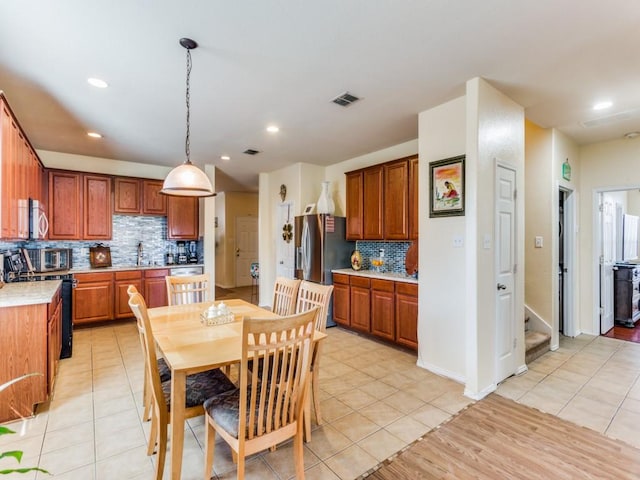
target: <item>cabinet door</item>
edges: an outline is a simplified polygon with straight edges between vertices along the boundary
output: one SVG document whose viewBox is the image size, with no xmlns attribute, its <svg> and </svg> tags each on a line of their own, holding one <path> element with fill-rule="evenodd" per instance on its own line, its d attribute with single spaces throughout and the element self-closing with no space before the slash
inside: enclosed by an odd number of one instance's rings
<svg viewBox="0 0 640 480">
<path fill-rule="evenodd" d="M 50 314 L 48 324 L 48 395 L 52 395 L 56 372 L 59 362 L 62 344 L 61 317 L 61 308 L 60 293 L 58 293 L 51 305 Z"/>
<path fill-rule="evenodd" d="M 350 326 L 350 288 L 348 284 L 341 284 L 334 281 L 333 300 L 333 313 L 335 322 L 346 326 Z"/>
<path fill-rule="evenodd" d="M 169 196 L 167 201 L 168 205 L 167 218 L 168 239 L 197 240 L 199 231 L 198 220 L 198 197 L 185 197 Z"/>
<path fill-rule="evenodd" d="M 106 176 L 88 175 L 84 175 L 83 207 L 84 213 L 84 227 L 83 238 L 90 240 L 110 240 L 112 236 L 112 217 L 111 194 L 111 178 Z"/>
<path fill-rule="evenodd" d="M 353 329 L 365 332 L 370 332 L 370 292 L 369 288 L 362 287 L 351 285 L 350 290 L 350 301 L 351 307 L 350 324 Z"/>
<path fill-rule="evenodd" d="M 127 214 L 139 214 L 141 211 L 141 198 L 140 183 L 139 179 L 118 177 L 114 179 L 114 193 L 114 213 Z"/>
<path fill-rule="evenodd" d="M 169 275 L 169 271 L 165 269 L 158 269 L 156 270 L 148 270 L 145 272 L 144 287 L 144 296 L 148 308 L 150 308 L 168 305 L 167 292 L 165 277 Z"/>
<path fill-rule="evenodd" d="M 82 217 L 81 175 L 77 173 L 58 171 L 50 171 L 49 174 L 49 239 L 54 240 L 76 240 L 81 239 L 82 235 L 81 233 Z"/>
<path fill-rule="evenodd" d="M 346 174 L 346 240 L 356 240 L 363 239 L 363 174 L 361 170 L 356 172 L 350 172 Z"/>
<path fill-rule="evenodd" d="M 384 339 L 393 341 L 395 337 L 395 304 L 394 281 L 372 280 L 371 301 L 371 333 Z"/>
<path fill-rule="evenodd" d="M 130 318 L 134 316 L 128 304 L 129 298 L 127 291 L 129 285 L 133 285 L 141 293 L 143 293 L 142 271 L 138 270 L 133 270 L 131 271 L 123 271 L 115 272 L 115 280 L 114 289 L 115 293 L 114 312 L 114 318 L 118 319 L 125 318 Z"/>
<path fill-rule="evenodd" d="M 12 210 L 11 206 L 14 198 L 14 194 L 13 190 L 15 175 L 14 170 L 14 132 L 17 128 L 7 105 L 2 101 L 0 101 L 0 113 L 1 135 L 0 142 L 1 146 L 0 169 L 0 236 L 4 239 L 8 239 L 15 238 L 15 232 L 12 232 L 12 222 L 11 218 Z"/>
<path fill-rule="evenodd" d="M 382 166 L 378 165 L 364 170 L 363 173 L 363 238 L 368 240 L 383 239 L 384 234 L 383 227 L 383 170 Z"/>
<path fill-rule="evenodd" d="M 73 324 L 82 324 L 113 319 L 114 291 L 113 273 L 97 273 L 95 274 L 78 274 L 74 276 L 78 282 L 76 287 L 73 290 Z"/>
<path fill-rule="evenodd" d="M 408 197 L 409 205 L 409 239 L 414 240 L 418 239 L 418 227 L 419 223 L 418 208 L 419 185 L 418 162 L 418 157 L 416 156 L 409 159 L 409 199 Z"/>
<path fill-rule="evenodd" d="M 417 285 L 406 284 L 398 282 L 396 284 L 395 313 L 396 321 L 396 342 L 413 349 L 418 349 L 417 328 L 418 308 Z"/>
<path fill-rule="evenodd" d="M 145 179 L 142 181 L 143 187 L 143 206 L 142 213 L 146 215 L 158 215 L 163 216 L 167 215 L 167 197 L 159 193 L 163 185 L 163 181 L 149 180 Z"/>
<path fill-rule="evenodd" d="M 403 240 L 407 239 L 409 234 L 408 221 L 408 195 L 409 165 L 407 159 L 395 162 L 387 163 L 384 166 L 384 187 L 383 199 L 388 199 L 391 201 L 384 201 L 384 238 L 390 240 Z"/>
</svg>

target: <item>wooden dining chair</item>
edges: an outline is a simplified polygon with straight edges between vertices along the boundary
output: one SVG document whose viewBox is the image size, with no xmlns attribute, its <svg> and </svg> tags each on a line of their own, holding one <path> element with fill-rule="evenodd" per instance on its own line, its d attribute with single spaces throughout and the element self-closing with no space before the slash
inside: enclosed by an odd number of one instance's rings
<svg viewBox="0 0 640 480">
<path fill-rule="evenodd" d="M 152 405 L 153 400 L 150 389 L 151 389 L 150 380 L 147 373 L 147 368 L 146 364 L 148 356 L 145 353 L 146 346 L 144 338 L 139 327 L 139 337 L 143 353 L 144 364 L 145 362 L 143 377 L 143 403 L 144 407 L 143 414 L 143 421 L 151 421 Z M 161 358 L 157 358 L 157 366 L 161 382 L 165 382 L 171 379 L 171 372 L 169 367 L 164 359 L 160 357 Z M 129 285 L 127 292 L 130 298 L 134 295 L 140 293 L 134 285 Z"/>
<path fill-rule="evenodd" d="M 216 432 L 231 447 L 235 460 L 237 456 L 237 479 L 244 479 L 245 458 L 293 437 L 296 478 L 304 479 L 303 446 L 303 427 L 302 416 L 308 388 L 315 315 L 315 310 L 276 319 L 244 318 L 242 333 L 242 353 L 239 388 L 210 398 L 204 403 L 206 423 L 204 478 L 209 479 L 212 471 Z M 254 365 L 260 363 L 260 367 L 249 374 L 248 367 L 250 363 Z"/>
<path fill-rule="evenodd" d="M 170 420 L 171 394 L 171 381 L 161 382 L 160 375 L 157 365 L 156 346 L 151 330 L 146 304 L 142 296 L 137 292 L 130 296 L 129 305 L 136 318 L 139 332 L 144 341 L 143 349 L 146 357 L 145 365 L 149 381 L 152 400 L 152 421 L 147 454 L 151 455 L 157 444 L 156 480 L 162 480 L 167 446 L 167 431 Z M 235 385 L 218 369 L 214 369 L 187 376 L 186 381 L 185 404 L 185 417 L 190 418 L 204 414 L 203 404 L 206 399 L 235 389 Z"/>
<path fill-rule="evenodd" d="M 209 291 L 209 276 L 206 274 L 182 276 L 165 276 L 167 289 L 168 305 L 174 305 L 197 303 L 204 302 L 208 300 L 210 296 Z"/>
<path fill-rule="evenodd" d="M 302 281 L 298 293 L 295 312 L 300 313 L 318 307 L 315 323 L 315 327 L 317 331 L 325 332 L 330 300 L 334 288 L 333 285 L 323 285 L 307 281 Z M 316 422 L 319 426 L 322 423 L 319 396 L 319 366 L 320 360 L 321 344 L 315 345 L 312 357 L 311 370 L 310 389 L 313 400 Z M 310 402 L 306 402 L 306 407 L 304 419 L 306 440 L 310 442 L 311 434 Z"/>
<path fill-rule="evenodd" d="M 287 316 L 293 314 L 295 311 L 296 299 L 301 280 L 285 278 L 285 277 L 278 276 L 275 281 L 272 311 L 277 314 L 283 316 Z"/>
</svg>

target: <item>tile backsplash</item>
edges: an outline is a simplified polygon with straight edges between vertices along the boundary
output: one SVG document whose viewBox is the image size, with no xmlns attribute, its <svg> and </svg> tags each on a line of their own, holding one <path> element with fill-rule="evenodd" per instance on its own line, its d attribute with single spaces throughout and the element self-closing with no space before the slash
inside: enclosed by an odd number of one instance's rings
<svg viewBox="0 0 640 480">
<path fill-rule="evenodd" d="M 167 234 L 167 218 L 162 216 L 113 215 L 113 235 L 112 240 L 99 242 L 110 247 L 113 266 L 127 266 L 136 264 L 138 243 L 143 242 L 143 265 L 164 265 L 166 252 L 172 245 L 175 251 L 176 240 L 166 240 Z M 98 242 L 93 241 L 27 241 L 15 243 L 11 242 L 0 242 L 0 251 L 13 250 L 19 247 L 30 248 L 71 248 L 73 252 L 73 268 L 90 268 L 89 255 L 89 247 L 95 246 Z M 202 241 L 197 243 L 200 263 L 202 263 Z"/>
<path fill-rule="evenodd" d="M 380 256 L 380 250 L 384 250 L 384 264 L 381 268 L 382 272 L 399 273 L 403 274 L 406 273 L 404 264 L 406 253 L 412 243 L 399 241 L 392 242 L 376 241 L 356 241 L 356 247 L 360 252 L 362 259 L 362 268 L 366 270 L 375 268 L 371 264 L 371 259 Z"/>
</svg>

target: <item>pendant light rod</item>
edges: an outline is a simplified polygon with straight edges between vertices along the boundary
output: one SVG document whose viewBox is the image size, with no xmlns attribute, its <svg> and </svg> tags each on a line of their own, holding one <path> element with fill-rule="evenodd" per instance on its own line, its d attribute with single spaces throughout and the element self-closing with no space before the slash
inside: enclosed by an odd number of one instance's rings
<svg viewBox="0 0 640 480">
<path fill-rule="evenodd" d="M 192 66 L 191 54 L 191 50 L 197 48 L 198 44 L 194 40 L 187 38 L 181 38 L 179 42 L 187 51 L 186 68 L 187 75 L 186 76 L 186 130 L 185 145 L 186 163 L 191 164 L 190 157 L 190 78 Z"/>
</svg>

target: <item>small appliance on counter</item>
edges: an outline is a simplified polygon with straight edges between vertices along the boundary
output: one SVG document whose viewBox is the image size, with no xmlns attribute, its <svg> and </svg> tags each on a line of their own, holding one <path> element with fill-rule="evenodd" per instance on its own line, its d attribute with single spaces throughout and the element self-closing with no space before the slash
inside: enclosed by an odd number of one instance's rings
<svg viewBox="0 0 640 480">
<path fill-rule="evenodd" d="M 176 241 L 177 247 L 177 252 L 176 263 L 179 264 L 187 264 L 188 262 L 188 258 L 186 246 L 186 242 L 184 241 L 178 241 L 177 243 Z"/>
<path fill-rule="evenodd" d="M 41 273 L 47 272 L 68 270 L 72 268 L 72 249 L 60 248 L 44 248 L 40 249 L 26 249 L 29 258 L 34 272 Z"/>
<path fill-rule="evenodd" d="M 198 263 L 197 242 L 195 241 L 191 241 L 189 242 L 188 253 L 188 263 Z"/>
</svg>

